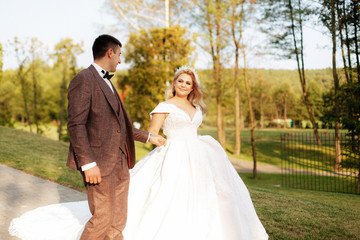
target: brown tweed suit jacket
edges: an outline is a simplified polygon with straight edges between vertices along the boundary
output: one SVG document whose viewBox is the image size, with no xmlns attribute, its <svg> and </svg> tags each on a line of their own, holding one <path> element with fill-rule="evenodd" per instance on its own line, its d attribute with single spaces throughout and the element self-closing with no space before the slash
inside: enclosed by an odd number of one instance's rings
<svg viewBox="0 0 360 240">
<path fill-rule="evenodd" d="M 132 127 L 131 121 L 114 87 L 115 96 L 105 81 L 101 78 L 93 65 L 88 68 L 83 70 L 77 74 L 69 84 L 68 93 L 68 130 L 71 140 L 67 162 L 67 166 L 73 169 L 80 169 L 81 166 L 95 161 L 99 167 L 102 177 L 110 174 L 115 165 L 116 161 L 119 161 L 121 152 L 119 150 L 121 142 L 126 143 L 129 166 L 131 169 L 135 164 L 135 151 L 134 140 L 145 143 L 149 133 Z M 116 100 L 120 101 L 121 113 L 119 117 L 115 106 L 119 106 Z M 120 128 L 121 121 L 125 121 L 126 132 Z M 121 141 L 124 137 L 127 141 Z"/>
</svg>

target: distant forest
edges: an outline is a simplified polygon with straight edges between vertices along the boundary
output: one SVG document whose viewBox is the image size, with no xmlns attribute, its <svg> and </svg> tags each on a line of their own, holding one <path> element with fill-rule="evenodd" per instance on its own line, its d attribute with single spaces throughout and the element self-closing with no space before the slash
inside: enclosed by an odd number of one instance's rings
<svg viewBox="0 0 360 240">
<path fill-rule="evenodd" d="M 287 111 L 287 118 L 293 120 L 293 127 L 309 128 L 311 127 L 305 107 L 302 101 L 302 93 L 297 70 L 252 69 L 248 69 L 248 76 L 251 83 L 251 91 L 253 95 L 252 99 L 253 103 L 257 127 L 284 127 L 284 123 L 277 125 L 275 119 L 279 119 L 284 120 L 284 111 Z M 323 94 L 333 87 L 332 69 L 327 69 L 305 70 L 308 81 L 308 92 L 319 127 L 329 127 L 321 121 L 321 112 L 323 105 Z M 202 82 L 206 88 L 202 90 L 205 94 L 205 101 L 209 109 L 204 124 L 210 126 L 216 126 L 216 108 L 213 93 L 211 70 L 199 70 L 199 75 Z M 235 120 L 234 88 L 233 79 L 233 70 L 225 70 L 223 75 L 226 86 L 224 100 L 225 117 L 226 127 L 233 128 Z M 244 85 L 240 88 L 242 95 L 242 127 L 247 127 L 249 118 Z M 291 127 L 290 120 L 286 127 Z"/>
</svg>

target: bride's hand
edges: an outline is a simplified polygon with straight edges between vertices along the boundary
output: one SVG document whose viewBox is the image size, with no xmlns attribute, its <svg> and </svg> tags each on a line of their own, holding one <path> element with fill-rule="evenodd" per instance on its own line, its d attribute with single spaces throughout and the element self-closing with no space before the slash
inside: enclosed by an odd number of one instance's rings
<svg viewBox="0 0 360 240">
<path fill-rule="evenodd" d="M 153 144 L 154 144 L 159 147 L 161 146 L 165 146 L 166 144 L 166 140 L 165 138 L 161 136 L 156 134 L 152 134 L 149 141 Z"/>
</svg>

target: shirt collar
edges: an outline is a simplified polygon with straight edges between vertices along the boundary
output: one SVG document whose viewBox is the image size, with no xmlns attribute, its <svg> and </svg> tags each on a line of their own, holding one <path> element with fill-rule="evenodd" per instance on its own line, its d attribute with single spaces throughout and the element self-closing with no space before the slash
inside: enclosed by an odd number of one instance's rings
<svg viewBox="0 0 360 240">
<path fill-rule="evenodd" d="M 105 76 L 104 75 L 104 73 L 102 73 L 102 71 L 107 72 L 97 64 L 94 62 L 92 64 L 95 68 L 101 77 Z"/>
</svg>

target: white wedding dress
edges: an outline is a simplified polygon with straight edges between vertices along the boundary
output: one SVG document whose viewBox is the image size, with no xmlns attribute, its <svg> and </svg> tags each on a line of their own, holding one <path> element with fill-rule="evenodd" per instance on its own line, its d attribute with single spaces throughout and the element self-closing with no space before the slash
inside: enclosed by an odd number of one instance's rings
<svg viewBox="0 0 360 240">
<path fill-rule="evenodd" d="M 197 129 L 202 121 L 202 114 L 199 107 L 191 120 L 187 113 L 172 104 L 160 103 L 151 113 L 169 113 L 163 125 L 163 131 L 167 138 L 167 146 L 156 148 L 137 163 L 131 171 L 127 225 L 124 231 L 125 240 L 246 240 L 269 239 L 257 215 L 246 187 L 228 159 L 226 154 L 219 143 L 210 136 L 197 136 Z M 86 222 L 91 217 L 86 201 L 78 202 L 63 203 L 42 207 L 26 213 L 20 217 L 13 220 L 9 229 L 10 233 L 23 239 L 46 240 L 59 239 L 78 239 Z"/>
</svg>

